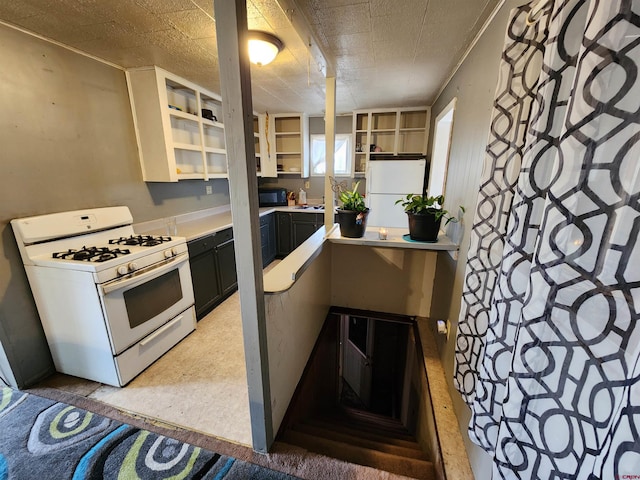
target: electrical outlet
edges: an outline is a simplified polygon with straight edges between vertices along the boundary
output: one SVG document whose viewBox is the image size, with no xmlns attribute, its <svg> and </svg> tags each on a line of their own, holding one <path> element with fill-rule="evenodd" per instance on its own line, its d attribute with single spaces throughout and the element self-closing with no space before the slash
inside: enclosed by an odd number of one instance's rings
<svg viewBox="0 0 640 480">
<path fill-rule="evenodd" d="M 211 185 L 207 185 L 206 188 L 206 194 L 209 195 L 213 193 L 212 187 Z"/>
<path fill-rule="evenodd" d="M 310 187 L 310 183 L 309 181 L 305 181 L 304 184 L 304 188 L 309 189 Z"/>
<path fill-rule="evenodd" d="M 440 335 L 446 336 L 446 340 L 448 341 L 450 332 L 451 325 L 449 319 L 445 319 L 447 320 L 438 320 L 436 321 L 436 325 L 437 333 Z"/>
</svg>

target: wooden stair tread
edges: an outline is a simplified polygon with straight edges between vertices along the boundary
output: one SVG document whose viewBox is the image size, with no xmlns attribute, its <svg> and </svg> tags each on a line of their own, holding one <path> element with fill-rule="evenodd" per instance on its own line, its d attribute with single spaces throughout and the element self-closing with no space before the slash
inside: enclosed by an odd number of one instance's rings
<svg viewBox="0 0 640 480">
<path fill-rule="evenodd" d="M 286 430 L 281 441 L 305 448 L 310 451 L 336 458 L 349 462 L 367 466 L 381 470 L 422 480 L 435 480 L 435 470 L 432 462 L 419 459 L 405 457 L 370 449 L 347 443 L 324 438 L 293 430 Z"/>
<path fill-rule="evenodd" d="M 364 438 L 357 430 L 349 433 L 339 432 L 332 429 L 324 428 L 323 426 L 304 424 L 296 424 L 293 428 L 294 430 L 311 435 L 366 448 L 369 449 L 414 459 L 429 460 L 416 442 L 409 447 L 391 444 L 386 442 L 386 439 L 375 439 L 368 435 Z"/>
<path fill-rule="evenodd" d="M 404 428 L 400 420 L 392 418 L 391 417 L 370 412 L 349 407 L 342 406 L 339 410 L 339 414 L 348 418 L 356 420 L 356 421 L 369 422 L 379 425 L 383 425 L 391 427 L 399 427 Z"/>
<path fill-rule="evenodd" d="M 415 437 L 411 434 L 408 431 L 405 427 L 400 424 L 394 426 L 380 425 L 371 421 L 334 415 L 324 415 L 317 418 L 329 424 L 344 425 L 356 430 L 366 431 L 366 432 L 407 441 L 415 441 Z"/>
<path fill-rule="evenodd" d="M 359 435 L 361 438 L 364 435 L 373 440 L 389 444 L 407 448 L 420 448 L 413 437 L 409 439 L 401 438 L 396 438 L 387 434 L 384 432 L 373 432 L 360 429 L 343 422 L 329 421 L 318 419 L 307 419 L 302 423 L 309 425 L 318 427 L 349 435 Z"/>
</svg>

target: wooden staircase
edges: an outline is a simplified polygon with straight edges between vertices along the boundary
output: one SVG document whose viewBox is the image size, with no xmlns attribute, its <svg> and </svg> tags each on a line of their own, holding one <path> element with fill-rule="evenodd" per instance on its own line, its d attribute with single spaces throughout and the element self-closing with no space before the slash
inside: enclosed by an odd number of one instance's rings
<svg viewBox="0 0 640 480">
<path fill-rule="evenodd" d="M 434 467 L 415 439 L 398 420 L 362 411 L 343 407 L 339 410 L 302 421 L 295 424 L 284 432 L 279 441 L 302 447 L 313 452 L 350 462 L 421 480 L 435 480 L 436 476 Z"/>
</svg>

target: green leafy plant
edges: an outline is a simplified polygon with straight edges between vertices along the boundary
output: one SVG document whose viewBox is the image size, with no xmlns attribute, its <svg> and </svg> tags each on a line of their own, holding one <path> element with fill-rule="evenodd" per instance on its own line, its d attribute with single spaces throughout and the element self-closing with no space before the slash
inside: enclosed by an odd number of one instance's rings
<svg viewBox="0 0 640 480">
<path fill-rule="evenodd" d="M 342 210 L 349 210 L 359 212 L 365 212 L 369 209 L 365 206 L 364 197 L 357 190 L 360 182 L 357 182 L 352 190 L 341 190 L 339 194 L 339 200 L 343 203 Z"/>
<path fill-rule="evenodd" d="M 451 216 L 447 210 L 443 209 L 444 199 L 444 195 L 432 196 L 412 194 L 408 194 L 405 198 L 401 198 L 394 203 L 401 204 L 405 211 L 414 214 L 430 214 L 434 215 L 436 220 L 442 218 L 446 219 L 445 224 L 446 225 L 450 222 L 456 222 L 459 220 L 455 217 Z M 459 206 L 460 210 L 464 213 L 465 211 L 464 206 Z"/>
</svg>

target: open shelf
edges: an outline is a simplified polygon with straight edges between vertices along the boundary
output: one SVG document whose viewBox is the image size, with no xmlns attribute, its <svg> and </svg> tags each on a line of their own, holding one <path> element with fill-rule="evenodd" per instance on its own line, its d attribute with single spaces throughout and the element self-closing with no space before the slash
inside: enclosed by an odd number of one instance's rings
<svg viewBox="0 0 640 480">
<path fill-rule="evenodd" d="M 305 115 L 297 114 L 275 114 L 269 117 L 269 144 L 273 150 L 271 153 L 272 157 L 275 161 L 277 175 L 298 175 L 306 177 L 309 175 L 308 170 L 308 127 Z"/>
<path fill-rule="evenodd" d="M 354 176 L 365 176 L 369 160 L 378 156 L 401 155 L 410 153 L 420 155 L 426 154 L 428 135 L 428 124 L 430 117 L 430 107 L 414 107 L 354 111 L 354 122 L 353 126 L 354 136 L 354 159 L 352 172 Z M 379 146 L 380 152 L 373 151 Z"/>
<path fill-rule="evenodd" d="M 140 154 L 144 181 L 173 182 L 186 179 L 201 179 L 216 178 L 227 175 L 223 114 L 221 97 L 158 67 L 147 67 L 128 70 L 126 74 L 131 94 L 132 109 L 135 115 L 135 126 L 140 148 Z M 223 159 L 211 160 L 210 155 L 215 155 Z"/>
</svg>

